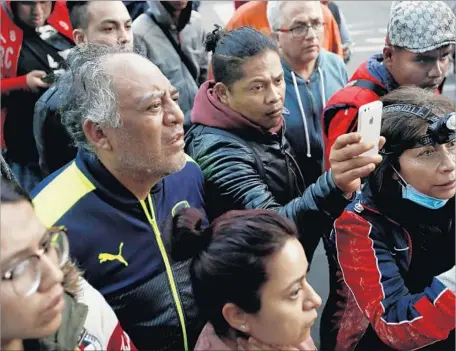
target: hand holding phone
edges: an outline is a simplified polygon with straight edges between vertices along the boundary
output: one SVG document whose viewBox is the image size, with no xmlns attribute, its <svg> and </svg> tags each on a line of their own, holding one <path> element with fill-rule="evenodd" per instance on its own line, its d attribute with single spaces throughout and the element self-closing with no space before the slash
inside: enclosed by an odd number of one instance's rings
<svg viewBox="0 0 456 351">
<path fill-rule="evenodd" d="M 42 81 L 49 84 L 52 84 L 57 80 L 57 76 L 52 72 L 41 78 Z"/>
<path fill-rule="evenodd" d="M 368 144 L 374 143 L 374 148 L 362 154 L 362 156 L 370 156 L 378 154 L 378 145 L 380 138 L 381 127 L 382 113 L 383 103 L 380 101 L 376 101 L 363 105 L 359 108 L 358 117 L 358 132 L 361 136 L 361 142 Z"/>
</svg>

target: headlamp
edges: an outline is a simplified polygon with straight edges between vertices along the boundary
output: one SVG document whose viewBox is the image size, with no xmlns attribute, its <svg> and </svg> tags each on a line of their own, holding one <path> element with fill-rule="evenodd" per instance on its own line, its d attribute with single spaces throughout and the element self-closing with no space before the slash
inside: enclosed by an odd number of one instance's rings
<svg viewBox="0 0 456 351">
<path fill-rule="evenodd" d="M 385 155 L 395 153 L 402 150 L 417 148 L 429 145 L 439 145 L 448 143 L 456 138 L 456 113 L 454 112 L 447 114 L 443 118 L 436 115 L 426 106 L 418 106 L 407 104 L 393 104 L 383 108 L 383 113 L 392 112 L 406 112 L 425 119 L 429 125 L 426 134 L 410 142 L 393 145 L 388 145 L 388 140 L 381 153 Z"/>
</svg>

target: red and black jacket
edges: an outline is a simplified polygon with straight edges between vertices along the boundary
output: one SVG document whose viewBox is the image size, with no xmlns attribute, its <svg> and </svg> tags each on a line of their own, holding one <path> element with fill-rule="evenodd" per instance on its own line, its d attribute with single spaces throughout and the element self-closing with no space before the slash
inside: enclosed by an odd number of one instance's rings
<svg viewBox="0 0 456 351">
<path fill-rule="evenodd" d="M 2 0 L 0 5 L 1 17 L 0 48 L 1 46 L 1 83 L 0 87 L 2 96 L 13 90 L 27 89 L 26 75 L 17 76 L 18 62 L 22 46 L 23 36 L 22 30 L 15 21 L 10 0 Z M 52 11 L 47 20 L 47 24 L 49 24 L 61 34 L 73 42 L 72 31 L 72 27 L 70 21 L 68 12 L 65 1 L 56 1 Z M 2 126 L 7 111 L 3 108 L 1 112 L 2 116 Z M 1 137 L 3 145 L 3 133 Z"/>
<path fill-rule="evenodd" d="M 454 350 L 455 346 L 454 330 L 456 325 L 456 297 L 442 278 L 454 265 L 455 250 L 454 225 L 454 197 L 442 210 L 429 210 L 403 199 L 391 199 L 387 211 L 379 210 L 366 184 L 361 195 L 351 204 L 335 222 L 333 230 L 325 245 L 330 266 L 330 294 L 322 316 L 320 331 L 324 350 Z M 436 227 L 443 228 L 437 232 Z M 420 218 L 419 224 L 415 218 Z"/>
</svg>

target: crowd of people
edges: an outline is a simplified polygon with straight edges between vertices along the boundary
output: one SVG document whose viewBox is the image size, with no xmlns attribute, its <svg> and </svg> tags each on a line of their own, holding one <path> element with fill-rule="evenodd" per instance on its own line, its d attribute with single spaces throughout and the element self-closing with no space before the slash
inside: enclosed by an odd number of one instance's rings
<svg viewBox="0 0 456 351">
<path fill-rule="evenodd" d="M 237 9 L 229 23 L 206 34 L 197 1 L 1 1 L 1 92 L 2 96 L 1 215 L 1 350 L 240 350 L 455 350 L 456 314 L 455 215 L 456 174 L 456 105 L 440 91 L 454 58 L 456 43 L 456 16 L 452 7 L 442 1 L 393 1 L 383 52 L 367 58 L 349 79 L 345 64 L 350 58 L 351 41 L 344 16 L 334 1 L 235 1 Z M 314 341 L 310 332 L 323 301 L 306 279 L 319 241 L 323 242 L 329 265 L 329 296 L 322 313 L 319 342 Z M 381 137 L 374 143 L 365 143 L 356 128 L 360 106 L 379 100 L 383 103 Z"/>
</svg>

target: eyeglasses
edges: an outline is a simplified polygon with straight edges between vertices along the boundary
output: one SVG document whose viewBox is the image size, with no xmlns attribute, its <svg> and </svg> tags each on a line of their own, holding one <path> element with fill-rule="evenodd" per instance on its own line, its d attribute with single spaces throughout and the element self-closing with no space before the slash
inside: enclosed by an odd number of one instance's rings
<svg viewBox="0 0 456 351">
<path fill-rule="evenodd" d="M 325 23 L 323 22 L 313 22 L 315 23 L 308 24 L 304 24 L 288 29 L 283 29 L 285 28 L 278 29 L 279 32 L 286 33 L 291 33 L 294 38 L 304 37 L 308 35 L 309 33 L 309 29 L 312 28 L 315 33 L 318 34 L 322 32 L 325 25 Z"/>
<path fill-rule="evenodd" d="M 56 263 L 61 269 L 68 260 L 69 254 L 69 245 L 65 227 L 54 227 L 48 230 L 47 235 L 37 253 L 26 258 L 17 263 L 2 275 L 2 280 L 7 280 L 11 281 L 14 290 L 17 295 L 26 297 L 35 293 L 40 285 L 41 281 L 41 269 L 40 260 L 42 255 L 46 255 L 51 261 Z"/>
</svg>

